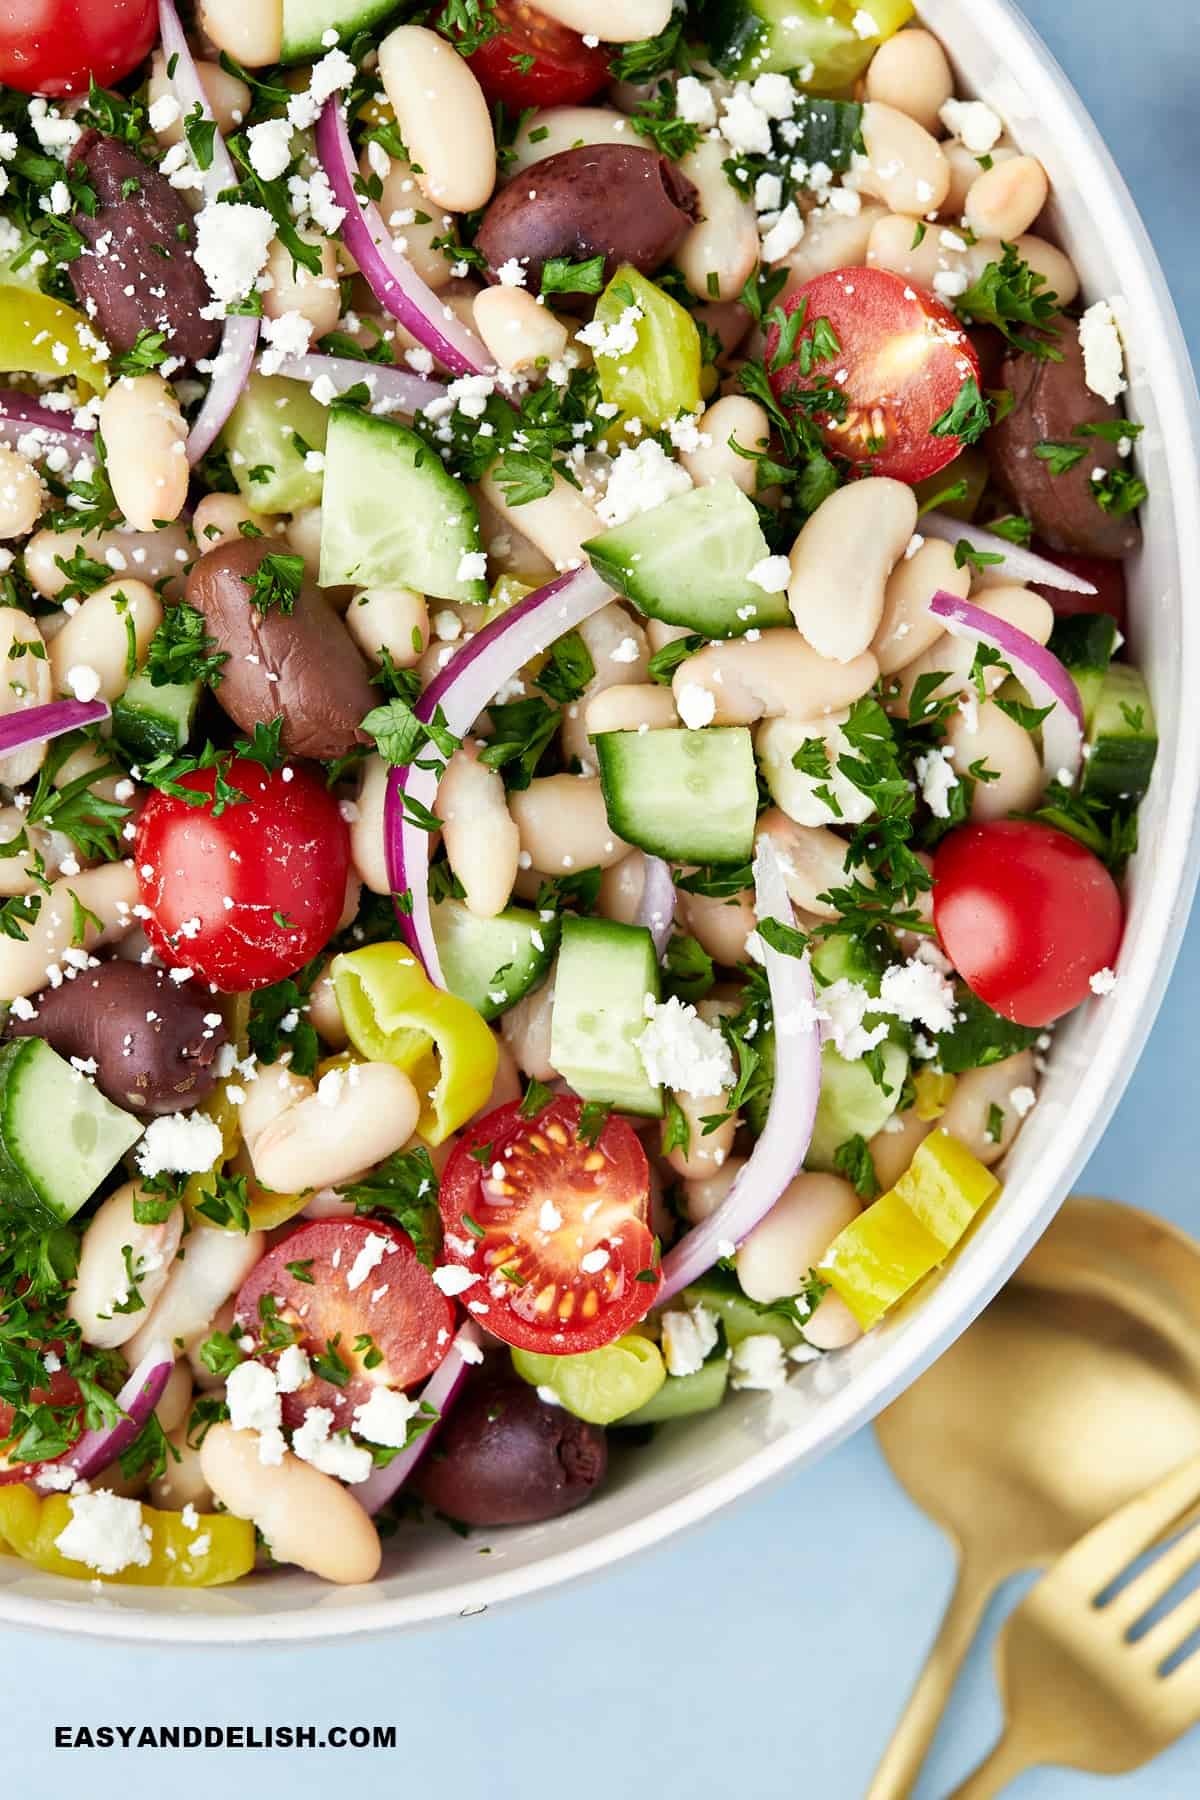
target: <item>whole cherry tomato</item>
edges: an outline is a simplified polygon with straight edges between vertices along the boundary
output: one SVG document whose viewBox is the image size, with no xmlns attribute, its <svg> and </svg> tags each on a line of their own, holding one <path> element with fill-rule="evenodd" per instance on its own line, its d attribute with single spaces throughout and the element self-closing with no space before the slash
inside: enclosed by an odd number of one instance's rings
<svg viewBox="0 0 1200 1800">
<path fill-rule="evenodd" d="M 467 59 L 486 95 L 516 112 L 524 108 L 583 103 L 594 95 L 610 80 L 607 53 L 599 46 L 586 44 L 582 36 L 544 14 L 526 0 L 495 0 L 494 17 L 500 29 Z"/>
<path fill-rule="evenodd" d="M 25 92 L 57 96 L 87 91 L 91 76 L 101 86 L 111 85 L 131 72 L 148 55 L 159 33 L 156 0 L 0 0 L 0 82 Z"/>
</svg>

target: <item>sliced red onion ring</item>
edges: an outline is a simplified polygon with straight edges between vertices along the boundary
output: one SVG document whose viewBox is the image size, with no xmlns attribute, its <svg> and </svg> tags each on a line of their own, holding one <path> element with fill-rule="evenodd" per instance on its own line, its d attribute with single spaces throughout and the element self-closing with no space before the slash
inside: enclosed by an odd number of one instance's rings
<svg viewBox="0 0 1200 1800">
<path fill-rule="evenodd" d="M 1044 769 L 1048 780 L 1064 780 L 1073 787 L 1081 768 L 1084 727 L 1084 711 L 1076 684 L 1058 657 L 1023 631 L 979 607 L 940 589 L 929 602 L 931 612 L 944 619 L 950 632 L 985 643 L 1000 653 L 1028 692 L 1034 707 L 1053 707 L 1041 725 Z"/>
<path fill-rule="evenodd" d="M 799 958 L 785 954 L 759 939 L 774 1013 L 775 1079 L 765 1125 L 752 1154 L 714 1214 L 688 1232 L 665 1256 L 656 1304 L 661 1305 L 703 1274 L 733 1245 L 738 1246 L 771 1209 L 802 1166 L 812 1136 L 821 1082 L 820 1035 L 816 1021 L 813 983 L 807 955 Z M 754 869 L 757 921 L 772 919 L 790 927 L 795 922 L 778 853 L 765 837 L 756 850 Z"/>
<path fill-rule="evenodd" d="M 657 955 L 661 960 L 670 939 L 676 907 L 676 888 L 669 865 L 659 857 L 648 854 L 644 856 L 644 878 L 642 892 L 635 915 L 635 923 L 649 929 Z"/>
<path fill-rule="evenodd" d="M 110 717 L 110 705 L 104 700 L 86 701 L 71 700 L 54 702 L 11 713 L 0 719 L 0 756 L 49 740 L 79 728 L 100 723 Z"/>
<path fill-rule="evenodd" d="M 932 511 L 922 516 L 918 523 L 919 533 L 937 537 L 952 544 L 964 539 L 976 550 L 984 554 L 1004 556 L 1004 575 L 1019 583 L 1040 583 L 1058 590 L 1094 596 L 1097 591 L 1093 584 L 1030 550 L 971 523 Z"/>
<path fill-rule="evenodd" d="M 350 136 L 336 95 L 325 103 L 316 128 L 317 151 L 337 203 L 345 212 L 342 234 L 346 247 L 380 304 L 455 375 L 491 373 L 495 366 L 479 338 L 458 320 L 452 310 L 430 289 L 407 260 L 397 252 L 377 207 L 370 201 L 363 202 L 356 190 L 357 173 Z"/>
<path fill-rule="evenodd" d="M 438 1416 L 416 1439 L 384 1468 L 377 1470 L 363 1482 L 349 1490 L 370 1515 L 378 1512 L 396 1494 L 430 1446 L 439 1426 L 448 1412 L 471 1366 L 480 1360 L 481 1334 L 477 1326 L 469 1321 L 461 1326 L 444 1359 L 421 1391 L 419 1402 L 433 1409 Z"/>
<path fill-rule="evenodd" d="M 256 316 L 237 314 L 226 317 L 219 346 L 213 361 L 210 387 L 189 434 L 187 448 L 189 463 L 196 464 L 212 445 L 236 404 L 251 370 L 259 333 L 259 320 Z M 160 35 L 170 83 L 184 116 L 192 112 L 198 104 L 203 119 L 215 120 L 173 1 L 158 0 Z M 209 168 L 202 172 L 205 201 L 210 203 L 219 193 L 239 185 L 235 166 L 219 130 L 214 130 Z"/>
<path fill-rule="evenodd" d="M 33 1484 L 45 1491 L 63 1491 L 63 1471 L 72 1470 L 76 1481 L 88 1481 L 111 1465 L 135 1439 L 160 1400 L 174 1365 L 174 1358 L 166 1341 L 151 1346 L 116 1396 L 116 1404 L 126 1416 L 115 1425 L 85 1432 L 70 1451 L 53 1463 L 44 1465 L 32 1479 Z"/>
<path fill-rule="evenodd" d="M 14 390 L 0 390 L 0 442 L 15 449 L 32 434 L 36 437 L 39 455 L 56 448 L 64 448 L 75 461 L 86 457 L 94 460 L 94 432 L 63 424 L 64 414 L 52 411 L 27 394 Z"/>
<path fill-rule="evenodd" d="M 438 707 L 451 734 L 462 738 L 505 682 L 513 678 L 526 662 L 608 603 L 615 594 L 587 564 L 535 591 L 468 641 L 429 684 L 413 709 L 420 721 L 429 723 Z M 433 809 L 440 771 L 412 765 L 391 769 L 384 813 L 385 854 L 393 893 L 409 895 L 409 911 L 397 910 L 401 934 L 435 984 L 445 986 L 432 927 L 428 886 L 429 854 L 428 833 L 405 817 L 405 799 Z M 419 761 L 432 760 L 424 752 Z"/>
<path fill-rule="evenodd" d="M 304 382 L 310 386 L 323 377 L 341 394 L 361 382 L 369 388 L 372 398 L 372 410 L 398 411 L 413 415 L 431 402 L 445 396 L 445 384 L 398 368 L 346 357 L 336 357 L 314 353 L 289 358 L 275 365 L 275 372 L 282 376 Z"/>
</svg>

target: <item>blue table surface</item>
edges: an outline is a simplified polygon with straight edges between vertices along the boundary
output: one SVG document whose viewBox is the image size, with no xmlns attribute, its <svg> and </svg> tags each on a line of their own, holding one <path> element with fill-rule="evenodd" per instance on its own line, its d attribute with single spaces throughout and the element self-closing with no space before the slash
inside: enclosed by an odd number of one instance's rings
<svg viewBox="0 0 1200 1800">
<path fill-rule="evenodd" d="M 267 1779 L 280 1791 L 315 1793 L 330 1783 L 388 1782 L 392 1794 L 461 1790 L 496 1800 L 559 1792 L 584 1800 L 639 1793 L 694 1799 L 741 1794 L 748 1800 L 859 1800 L 937 1623 L 953 1574 L 949 1547 L 895 1484 L 868 1430 L 819 1465 L 702 1530 L 602 1579 L 454 1628 L 324 1650 L 175 1654 L 8 1632 L 0 1635 L 6 1701 L 0 1708 L 0 1765 L 20 1800 L 75 1790 L 105 1800 L 152 1781 L 185 1800 Z M 1200 255 L 1195 242 L 1195 171 L 1200 165 L 1200 48 L 1184 0 L 1133 7 L 1125 0 L 1024 0 L 1025 8 L 1092 108 L 1145 215 L 1196 351 L 1200 351 Z M 1197 1205 L 1183 1117 L 1195 1102 L 1194 997 L 1200 985 L 1200 916 L 1195 920 L 1149 1048 L 1081 1187 L 1143 1204 L 1196 1229 Z M 55 1724 L 108 1722 L 397 1724 L 398 1750 L 134 1753 L 54 1750 Z M 988 1748 L 1001 1718 L 991 1668 L 991 1636 L 1021 1587 L 1016 1583 L 994 1606 L 940 1734 L 916 1800 L 943 1797 Z M 1146 1770 L 1109 1781 L 1058 1770 L 1032 1772 L 1014 1786 L 1020 1800 L 1183 1800 L 1200 1792 L 1200 1735 L 1194 1735 Z"/>
</svg>

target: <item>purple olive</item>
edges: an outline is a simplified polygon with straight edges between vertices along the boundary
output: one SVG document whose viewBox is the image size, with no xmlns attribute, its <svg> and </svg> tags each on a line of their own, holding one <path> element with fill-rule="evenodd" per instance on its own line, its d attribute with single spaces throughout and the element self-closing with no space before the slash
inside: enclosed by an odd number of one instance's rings
<svg viewBox="0 0 1200 1800">
<path fill-rule="evenodd" d="M 552 257 L 582 262 L 603 254 L 605 282 L 626 262 L 647 275 L 669 259 L 698 215 L 699 192 L 672 161 L 656 152 L 631 146 L 604 144 L 570 149 L 549 157 L 522 172 L 491 200 L 475 244 L 487 259 L 493 280 L 502 266 L 515 259 L 525 272 L 525 286 L 534 293 L 540 292 L 543 264 Z M 555 305 L 580 303 L 582 296 L 555 297 Z"/>
<path fill-rule="evenodd" d="M 584 1503 L 604 1478 L 607 1464 L 607 1445 L 604 1430 L 540 1399 L 535 1389 L 514 1376 L 481 1374 L 458 1401 L 410 1484 L 426 1502 L 449 1517 L 470 1525 L 489 1526 L 532 1523 L 557 1517 Z"/>
<path fill-rule="evenodd" d="M 200 309 L 212 306 L 212 295 L 193 254 L 195 235 L 192 215 L 183 199 L 164 176 L 119 140 L 89 129 L 79 140 L 69 156 L 73 172 L 85 175 L 98 201 L 92 214 L 77 209 L 71 221 L 88 246 L 67 268 L 77 296 L 109 344 L 117 351 L 131 349 L 141 331 L 164 333 L 167 352 L 193 362 L 213 355 L 220 337 L 220 322 L 202 317 Z"/>
</svg>

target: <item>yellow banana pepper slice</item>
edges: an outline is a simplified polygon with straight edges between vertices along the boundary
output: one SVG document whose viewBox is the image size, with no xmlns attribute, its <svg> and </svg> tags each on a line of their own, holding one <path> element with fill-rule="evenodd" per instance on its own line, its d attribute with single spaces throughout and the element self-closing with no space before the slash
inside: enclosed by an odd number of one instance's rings
<svg viewBox="0 0 1200 1800">
<path fill-rule="evenodd" d="M 13 1553 L 48 1573 L 89 1581 L 99 1579 L 127 1585 L 201 1587 L 235 1582 L 253 1569 L 256 1557 L 254 1525 L 226 1514 L 201 1515 L 195 1524 L 185 1525 L 181 1513 L 164 1511 L 141 1505 L 142 1525 L 149 1530 L 150 1560 L 143 1565 L 131 1564 L 112 1575 L 98 1575 L 96 1569 L 61 1552 L 56 1541 L 72 1522 L 71 1499 L 65 1495 L 38 1496 L 29 1486 L 14 1484 L 0 1488 L 0 1536 Z"/>
<path fill-rule="evenodd" d="M 72 378 L 91 392 L 101 392 L 109 383 L 103 359 L 95 353 L 106 348 L 86 315 L 47 295 L 15 286 L 0 286 L 0 369 L 63 379 Z"/>
<path fill-rule="evenodd" d="M 914 1077 L 914 1086 L 916 1097 L 913 1110 L 920 1121 L 931 1122 L 940 1117 L 947 1107 L 957 1084 L 957 1079 L 954 1075 L 941 1073 L 927 1068 L 919 1071 Z"/>
</svg>

